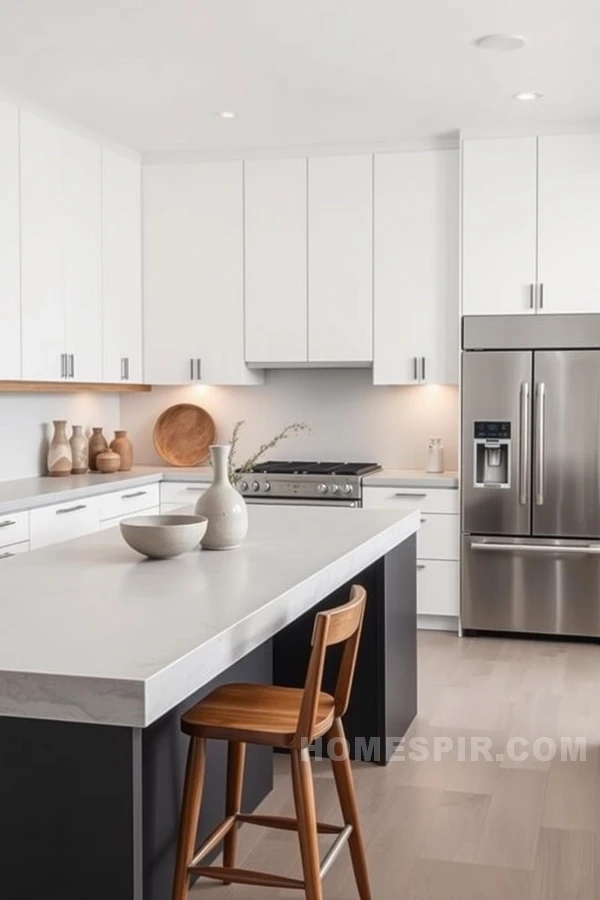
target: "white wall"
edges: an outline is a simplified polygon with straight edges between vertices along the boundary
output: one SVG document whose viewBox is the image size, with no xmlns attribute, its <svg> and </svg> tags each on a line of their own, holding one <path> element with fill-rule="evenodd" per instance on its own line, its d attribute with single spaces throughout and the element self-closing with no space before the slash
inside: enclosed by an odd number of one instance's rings
<svg viewBox="0 0 600 900">
<path fill-rule="evenodd" d="M 65 419 L 71 424 L 82 424 L 86 430 L 94 426 L 102 426 L 110 440 L 113 430 L 119 427 L 119 395 L 83 393 L 79 394 L 0 394 L 0 481 L 46 474 L 46 456 L 48 439 L 52 436 L 52 419 Z"/>
<path fill-rule="evenodd" d="M 311 423 L 312 433 L 289 440 L 272 455 L 276 458 L 343 459 L 355 461 L 375 461 L 387 467 L 424 468 L 426 443 L 429 437 L 440 437 L 444 440 L 446 469 L 457 469 L 458 413 L 458 388 L 433 385 L 421 387 L 373 387 L 371 369 L 324 370 L 275 370 L 267 372 L 265 386 L 232 388 L 226 387 L 192 386 L 185 388 L 153 388 L 152 393 L 121 396 L 121 426 L 128 429 L 134 445 L 136 462 L 149 464 L 161 462 L 152 445 L 152 430 L 158 416 L 166 407 L 179 402 L 190 402 L 205 407 L 215 420 L 221 441 L 227 440 L 235 420 L 246 419 L 246 425 L 239 452 L 244 458 L 289 422 L 304 421 Z"/>
</svg>

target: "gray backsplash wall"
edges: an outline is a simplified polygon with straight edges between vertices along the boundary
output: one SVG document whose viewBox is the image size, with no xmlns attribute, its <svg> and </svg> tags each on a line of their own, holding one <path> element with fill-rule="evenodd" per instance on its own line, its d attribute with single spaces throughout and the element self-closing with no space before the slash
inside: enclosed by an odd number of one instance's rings
<svg viewBox="0 0 600 900">
<path fill-rule="evenodd" d="M 70 424 L 82 424 L 86 429 L 98 425 L 103 425 L 110 440 L 114 429 L 119 427 L 119 395 L 83 393 L 73 394 L 37 394 L 0 394 L 0 480 L 8 480 L 45 474 L 47 442 L 52 433 L 52 419 L 66 419 Z"/>
<path fill-rule="evenodd" d="M 446 470 L 457 469 L 458 413 L 458 388 L 437 385 L 418 387 L 373 387 L 371 370 L 363 369 L 290 370 L 268 370 L 264 387 L 223 387 L 197 386 L 170 388 L 154 388 L 151 393 L 123 395 L 121 399 L 121 427 L 128 429 L 134 444 L 136 462 L 150 464 L 160 462 L 152 443 L 152 430 L 159 413 L 175 402 L 190 402 L 205 407 L 215 419 L 219 440 L 226 441 L 236 420 L 244 419 L 246 423 L 239 456 L 246 456 L 289 422 L 305 421 L 311 424 L 312 432 L 292 439 L 281 445 L 273 455 L 277 458 L 344 459 L 378 462 L 387 467 L 408 468 L 424 468 L 426 443 L 429 437 L 440 437 L 444 440 Z"/>
</svg>

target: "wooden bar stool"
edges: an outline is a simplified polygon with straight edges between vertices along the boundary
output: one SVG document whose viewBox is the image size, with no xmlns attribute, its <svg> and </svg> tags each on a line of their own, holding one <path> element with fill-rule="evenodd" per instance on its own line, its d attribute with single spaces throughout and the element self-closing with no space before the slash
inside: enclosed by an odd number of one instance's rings
<svg viewBox="0 0 600 900">
<path fill-rule="evenodd" d="M 201 876 L 232 883 L 304 890 L 307 900 L 323 900 L 322 881 L 344 844 L 348 841 L 360 900 L 372 900 L 347 744 L 341 719 L 349 704 L 366 602 L 366 593 L 363 587 L 353 586 L 348 604 L 316 615 L 309 666 L 303 689 L 247 684 L 233 684 L 219 687 L 182 717 L 182 730 L 191 736 L 185 781 L 172 900 L 188 900 L 190 876 Z M 266 745 L 290 750 L 296 818 L 241 814 L 241 805 L 246 743 Z M 280 829 L 298 831 L 304 879 L 300 880 L 235 867 L 237 827 L 240 822 Z M 205 743 L 208 738 L 228 740 L 226 817 L 196 852 L 195 847 L 205 772 Z M 317 823 L 309 745 L 320 736 L 335 740 L 332 766 L 344 822 L 342 826 Z M 327 647 L 344 643 L 334 697 L 321 691 Z M 201 866 L 200 862 L 222 842 L 224 846 L 222 866 Z M 321 863 L 319 858 L 318 833 L 338 836 Z"/>
</svg>

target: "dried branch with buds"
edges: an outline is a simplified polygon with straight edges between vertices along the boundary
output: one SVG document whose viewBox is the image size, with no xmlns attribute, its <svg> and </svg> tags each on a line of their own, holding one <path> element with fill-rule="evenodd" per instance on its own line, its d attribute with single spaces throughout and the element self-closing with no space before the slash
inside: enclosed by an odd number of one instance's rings
<svg viewBox="0 0 600 900">
<path fill-rule="evenodd" d="M 261 445 L 257 451 L 242 464 L 236 463 L 235 458 L 241 430 L 245 424 L 245 420 L 240 420 L 235 424 L 230 441 L 231 449 L 229 459 L 229 476 L 231 483 L 235 485 L 240 479 L 243 474 L 251 470 L 265 453 L 277 447 L 280 442 L 304 432 L 310 433 L 311 429 L 309 424 L 301 422 L 289 424 L 269 441 Z"/>
</svg>

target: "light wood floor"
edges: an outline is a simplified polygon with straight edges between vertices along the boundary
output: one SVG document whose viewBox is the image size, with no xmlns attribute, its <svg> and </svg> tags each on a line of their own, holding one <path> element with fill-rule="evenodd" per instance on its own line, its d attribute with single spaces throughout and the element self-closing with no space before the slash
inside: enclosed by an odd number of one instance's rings
<svg viewBox="0 0 600 900">
<path fill-rule="evenodd" d="M 593 900 L 600 897 L 600 646 L 478 638 L 461 640 L 450 634 L 419 632 L 419 715 L 409 731 L 409 738 L 491 737 L 494 755 L 504 754 L 504 760 L 459 762 L 457 750 L 440 760 L 393 762 L 385 769 L 367 764 L 355 764 L 354 771 L 367 843 L 374 898 L 383 900 Z M 296 835 L 243 827 L 240 832 L 240 863 L 255 869 L 273 868 L 282 873 L 301 876 Z M 586 761 L 516 762 L 506 759 L 506 744 L 511 737 L 536 738 L 586 737 Z M 191 891 L 191 900 L 291 900 L 300 894 L 239 886 L 227 888 L 204 881 Z M 341 855 L 325 882 L 325 900 L 353 900 L 357 897 L 347 855 Z M 336 821 L 338 810 L 328 764 L 319 762 L 314 769 L 320 818 Z M 263 805 L 264 811 L 292 813 L 292 807 L 286 757 L 276 758 L 276 788 Z"/>
</svg>

